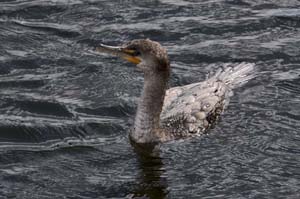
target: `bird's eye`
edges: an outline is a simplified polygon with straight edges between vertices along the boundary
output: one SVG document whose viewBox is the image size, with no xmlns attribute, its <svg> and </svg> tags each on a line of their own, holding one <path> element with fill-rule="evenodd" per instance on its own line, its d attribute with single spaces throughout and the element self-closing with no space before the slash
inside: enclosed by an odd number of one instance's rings
<svg viewBox="0 0 300 199">
<path fill-rule="evenodd" d="M 133 49 L 133 51 L 134 51 L 132 55 L 135 56 L 140 56 L 141 55 L 140 51 L 136 50 L 138 49 Z"/>
</svg>

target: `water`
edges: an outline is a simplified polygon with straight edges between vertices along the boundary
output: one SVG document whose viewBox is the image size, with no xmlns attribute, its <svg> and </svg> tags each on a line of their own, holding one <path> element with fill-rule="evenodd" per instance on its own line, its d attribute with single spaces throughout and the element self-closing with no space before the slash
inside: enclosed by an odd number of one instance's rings
<svg viewBox="0 0 300 199">
<path fill-rule="evenodd" d="M 43 0 L 2 0 L 0 4 L 0 182 L 0 198 L 177 198 L 300 198 L 300 45 L 300 2 L 296 0 L 241 0 L 215 0 L 197 1 L 165 0 L 147 1 Z M 256 63 L 258 76 L 242 88 L 236 89 L 228 107 L 216 127 L 203 137 L 164 144 L 153 154 L 136 149 L 130 144 L 127 135 L 133 120 L 136 104 L 142 85 L 142 77 L 131 64 L 109 57 L 94 54 L 91 50 L 99 43 L 118 44 L 135 38 L 149 38 L 161 42 L 168 50 L 172 65 L 171 85 L 183 85 L 201 80 L 224 63 L 246 61 Z"/>
</svg>

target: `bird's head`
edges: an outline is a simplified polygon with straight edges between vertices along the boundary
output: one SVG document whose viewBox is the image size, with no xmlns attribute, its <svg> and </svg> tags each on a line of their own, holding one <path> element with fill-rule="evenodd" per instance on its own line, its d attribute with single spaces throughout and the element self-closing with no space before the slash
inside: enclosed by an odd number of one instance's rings
<svg viewBox="0 0 300 199">
<path fill-rule="evenodd" d="M 96 48 L 97 51 L 106 53 L 114 55 L 122 58 L 134 64 L 145 73 L 154 73 L 169 72 L 170 66 L 166 49 L 161 46 L 158 42 L 153 41 L 149 39 L 136 39 L 124 44 L 125 45 L 114 47 L 101 44 L 100 46 Z"/>
</svg>

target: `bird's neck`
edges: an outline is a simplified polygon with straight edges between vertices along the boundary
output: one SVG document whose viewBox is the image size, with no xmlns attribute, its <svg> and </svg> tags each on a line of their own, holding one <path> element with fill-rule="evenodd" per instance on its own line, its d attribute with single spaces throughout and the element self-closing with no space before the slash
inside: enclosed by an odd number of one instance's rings
<svg viewBox="0 0 300 199">
<path fill-rule="evenodd" d="M 151 142 L 155 142 L 158 135 L 156 134 L 159 130 L 160 118 L 160 114 L 162 110 L 165 94 L 167 87 L 169 75 L 169 71 L 159 72 L 161 73 L 151 74 L 145 74 L 144 81 L 144 85 L 142 95 L 139 102 L 137 112 L 135 119 L 134 129 L 131 133 L 131 138 L 136 142 L 142 143 Z"/>
</svg>

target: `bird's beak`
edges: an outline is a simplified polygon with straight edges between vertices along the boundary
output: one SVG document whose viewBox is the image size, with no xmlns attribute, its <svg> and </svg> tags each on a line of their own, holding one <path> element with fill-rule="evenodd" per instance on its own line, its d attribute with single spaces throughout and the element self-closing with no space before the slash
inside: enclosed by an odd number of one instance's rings
<svg viewBox="0 0 300 199">
<path fill-rule="evenodd" d="M 100 46 L 96 48 L 96 51 L 109 54 L 114 55 L 118 57 L 120 57 L 130 62 L 135 64 L 139 64 L 141 61 L 140 57 L 134 56 L 136 54 L 135 50 L 129 49 L 123 48 L 125 47 L 114 46 L 110 46 L 102 44 L 100 44 Z"/>
</svg>

